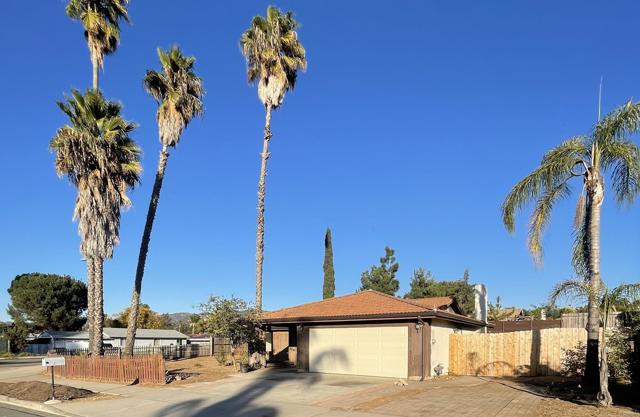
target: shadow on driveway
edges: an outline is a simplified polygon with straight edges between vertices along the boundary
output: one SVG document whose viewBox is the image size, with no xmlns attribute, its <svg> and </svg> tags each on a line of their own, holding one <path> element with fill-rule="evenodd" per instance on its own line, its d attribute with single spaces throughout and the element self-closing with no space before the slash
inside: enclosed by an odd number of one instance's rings
<svg viewBox="0 0 640 417">
<path fill-rule="evenodd" d="M 205 399 L 195 399 L 167 406 L 157 412 L 153 417 L 167 417 L 171 416 L 192 417 L 277 417 L 282 411 L 271 405 L 258 403 L 262 397 L 283 383 L 294 381 L 299 381 L 303 387 L 307 389 L 314 385 L 322 378 L 322 374 L 312 373 L 299 374 L 295 369 L 286 370 L 275 369 L 262 371 L 265 375 L 256 377 L 250 384 L 237 393 L 224 400 L 211 404 Z M 330 350 L 319 355 L 317 359 L 319 362 L 325 356 L 330 355 L 343 363 L 349 361 L 342 350 Z M 298 403 L 294 406 L 305 406 Z"/>
</svg>

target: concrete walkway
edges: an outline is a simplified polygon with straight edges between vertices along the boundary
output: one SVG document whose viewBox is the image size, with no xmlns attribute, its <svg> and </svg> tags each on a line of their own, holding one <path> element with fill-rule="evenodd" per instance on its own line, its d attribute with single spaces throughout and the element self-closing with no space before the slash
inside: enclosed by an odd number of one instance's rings
<svg viewBox="0 0 640 417">
<path fill-rule="evenodd" d="M 535 410 L 541 398 L 531 393 L 493 382 L 472 377 L 462 377 L 410 383 L 407 387 L 397 387 L 391 379 L 304 373 L 298 373 L 293 370 L 264 370 L 230 377 L 214 382 L 155 387 L 141 386 L 128 386 L 61 379 L 59 383 L 104 393 L 107 399 L 79 400 L 64 402 L 55 406 L 67 414 L 82 416 L 101 417 L 133 416 L 146 417 L 206 417 L 210 416 L 241 417 L 324 417 L 345 416 L 360 417 L 401 416 L 405 417 L 420 416 L 535 416 Z M 29 375 L 14 376 L 12 380 L 46 380 L 46 375 L 31 372 Z M 5 373 L 0 372 L 0 380 L 7 382 Z"/>
</svg>

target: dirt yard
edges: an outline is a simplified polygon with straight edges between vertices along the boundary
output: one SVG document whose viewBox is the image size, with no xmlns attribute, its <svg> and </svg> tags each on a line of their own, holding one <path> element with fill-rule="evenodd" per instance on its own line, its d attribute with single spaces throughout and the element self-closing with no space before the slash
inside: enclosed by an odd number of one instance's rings
<svg viewBox="0 0 640 417">
<path fill-rule="evenodd" d="M 200 358 L 185 359 L 174 361 L 166 361 L 165 364 L 168 375 L 172 377 L 171 384 L 185 384 L 199 382 L 206 382 L 218 380 L 236 372 L 232 366 L 221 366 L 214 357 L 198 357 Z"/>
<path fill-rule="evenodd" d="M 0 395 L 5 395 L 17 399 L 22 400 L 43 402 L 51 399 L 51 386 L 49 383 L 33 381 L 28 382 L 6 383 L 0 382 Z M 63 400 L 71 400 L 84 398 L 88 398 L 98 395 L 89 390 L 81 389 L 63 385 L 55 385 L 55 393 L 56 399 Z"/>
<path fill-rule="evenodd" d="M 570 402 L 557 399 L 549 399 L 541 402 L 537 412 L 537 417 L 611 417 L 636 416 L 640 415 L 639 413 L 635 412 L 630 409 L 616 406 L 607 408 L 598 407 L 590 405 L 576 404 Z"/>
</svg>

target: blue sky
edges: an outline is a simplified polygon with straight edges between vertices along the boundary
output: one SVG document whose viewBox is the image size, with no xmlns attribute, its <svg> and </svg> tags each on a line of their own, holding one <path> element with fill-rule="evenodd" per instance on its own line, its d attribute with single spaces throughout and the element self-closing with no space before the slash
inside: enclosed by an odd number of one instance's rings
<svg viewBox="0 0 640 417">
<path fill-rule="evenodd" d="M 525 235 L 528 210 L 513 237 L 502 227 L 499 206 L 512 185 L 536 166 L 545 151 L 571 135 L 588 132 L 596 117 L 598 80 L 604 76 L 603 108 L 607 111 L 631 97 L 640 97 L 640 55 L 637 44 L 638 1 L 562 1 L 477 2 L 470 1 L 407 1 L 393 4 L 376 1 L 278 2 L 279 8 L 293 9 L 302 25 L 298 33 L 308 52 L 309 69 L 272 117 L 273 136 L 267 182 L 264 304 L 267 310 L 321 298 L 324 230 L 329 225 L 333 232 L 337 295 L 357 290 L 361 272 L 377 262 L 387 244 L 397 250 L 402 295 L 415 268 L 423 266 L 442 279 L 458 278 L 468 266 L 473 281 L 487 283 L 491 298 L 501 294 L 505 304 L 526 306 L 544 302 L 553 283 L 570 276 L 571 223 L 575 197 L 558 205 L 545 239 L 545 266 L 536 269 L 527 251 Z M 141 125 L 133 136 L 144 149 L 142 185 L 132 193 L 133 207 L 122 216 L 121 244 L 105 267 L 105 310 L 113 314 L 129 303 L 138 249 L 159 150 L 154 103 L 141 87 L 145 69 L 158 67 L 156 48 L 178 43 L 186 53 L 196 56 L 198 73 L 204 78 L 206 115 L 188 127 L 178 148 L 172 152 L 153 233 L 142 299 L 161 312 L 189 311 L 212 294 L 254 297 L 256 191 L 264 114 L 254 87 L 248 86 L 237 39 L 255 14 L 264 13 L 268 2 L 215 2 L 131 1 L 132 26 L 124 26 L 119 51 L 106 58 L 102 84 L 105 96 L 123 101 L 125 116 Z M 90 86 L 91 68 L 81 26 L 65 17 L 63 0 L 41 2 L 27 14 L 22 0 L 7 0 L 0 18 L 0 39 L 4 48 L 0 76 L 3 98 L 0 102 L 2 211 L 0 232 L 0 282 L 5 289 L 18 273 L 38 271 L 85 277 L 76 226 L 71 220 L 75 191 L 65 179 L 56 178 L 47 142 L 66 120 L 54 104 L 72 89 Z M 610 194 L 603 208 L 602 271 L 608 283 L 637 280 L 640 274 L 640 204 L 618 210 Z M 1 290 L 0 306 L 9 303 L 7 291 Z"/>
</svg>

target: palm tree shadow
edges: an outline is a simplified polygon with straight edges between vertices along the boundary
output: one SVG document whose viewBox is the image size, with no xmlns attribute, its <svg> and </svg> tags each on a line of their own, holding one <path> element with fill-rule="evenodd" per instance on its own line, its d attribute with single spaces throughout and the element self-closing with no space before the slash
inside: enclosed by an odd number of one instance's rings
<svg viewBox="0 0 640 417">
<path fill-rule="evenodd" d="M 314 373 L 301 373 L 291 369 L 275 369 L 260 371 L 264 374 L 256 377 L 253 381 L 240 391 L 223 400 L 212 404 L 205 399 L 196 399 L 166 406 L 155 413 L 153 417 L 169 417 L 173 416 L 188 417 L 277 417 L 281 411 L 273 406 L 258 403 L 262 397 L 283 383 L 299 381 L 305 389 L 318 383 L 322 378 L 322 374 Z M 344 364 L 348 364 L 348 359 L 343 350 L 331 349 L 318 355 L 313 364 L 322 361 L 324 357 L 331 356 Z"/>
</svg>

